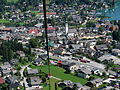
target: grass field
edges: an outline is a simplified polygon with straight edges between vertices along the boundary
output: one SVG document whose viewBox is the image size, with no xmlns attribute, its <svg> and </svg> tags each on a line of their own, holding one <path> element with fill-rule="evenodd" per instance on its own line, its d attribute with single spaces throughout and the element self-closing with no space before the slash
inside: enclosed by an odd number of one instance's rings
<svg viewBox="0 0 120 90">
<path fill-rule="evenodd" d="M 78 82 L 82 84 L 86 84 L 87 82 L 87 80 L 73 75 L 64 73 L 65 71 L 65 70 L 56 66 L 52 66 L 50 67 L 51 69 L 51 75 L 61 79 L 64 80 L 70 80 L 74 82 Z M 32 65 L 29 67 L 34 68 L 41 70 L 43 72 L 48 73 L 48 66 L 34 66 Z"/>
<path fill-rule="evenodd" d="M 31 11 L 31 13 L 37 15 L 39 12 L 40 11 Z"/>
<path fill-rule="evenodd" d="M 110 84 L 106 83 L 99 86 L 99 88 L 101 88 Z"/>
<path fill-rule="evenodd" d="M 24 22 L 20 22 L 18 23 L 20 26 L 24 26 L 26 24 Z"/>
<path fill-rule="evenodd" d="M 19 1 L 17 0 L 7 0 L 7 2 L 11 3 L 15 3 Z"/>
<path fill-rule="evenodd" d="M 20 86 L 20 90 L 24 90 L 24 86 Z"/>
<path fill-rule="evenodd" d="M 0 18 L 0 23 L 6 24 L 11 22 L 9 20 L 1 19 Z"/>
<path fill-rule="evenodd" d="M 7 0 L 7 2 L 12 3 L 16 3 L 20 0 Z M 48 5 L 51 1 L 52 0 L 47 0 L 46 2 Z"/>
<path fill-rule="evenodd" d="M 120 68 L 120 65 L 118 65 L 114 64 L 113 66 L 112 64 L 112 67 L 116 67 Z"/>
<path fill-rule="evenodd" d="M 55 79 L 51 78 L 50 81 L 51 85 L 50 83 L 51 90 L 55 90 L 55 83 L 58 83 L 59 81 Z M 43 90 L 49 90 L 49 85 L 44 85 L 46 84 L 42 85 L 43 86 Z M 57 86 L 57 90 L 63 90 L 61 88 Z M 47 82 L 49 82 L 48 80 Z"/>
</svg>

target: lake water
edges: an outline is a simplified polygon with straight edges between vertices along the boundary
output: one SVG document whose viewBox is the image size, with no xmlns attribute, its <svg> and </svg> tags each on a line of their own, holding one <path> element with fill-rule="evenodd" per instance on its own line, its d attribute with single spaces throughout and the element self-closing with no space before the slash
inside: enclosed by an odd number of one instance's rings
<svg viewBox="0 0 120 90">
<path fill-rule="evenodd" d="M 116 1 L 118 2 L 115 2 L 115 6 L 112 8 L 105 11 L 105 15 L 109 17 L 112 17 L 107 19 L 108 20 L 120 20 L 120 1 Z"/>
</svg>

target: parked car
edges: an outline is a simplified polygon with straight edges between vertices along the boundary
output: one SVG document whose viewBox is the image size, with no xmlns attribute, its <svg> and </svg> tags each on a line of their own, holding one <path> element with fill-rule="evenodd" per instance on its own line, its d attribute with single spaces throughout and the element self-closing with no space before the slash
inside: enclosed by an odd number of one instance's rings
<svg viewBox="0 0 120 90">
<path fill-rule="evenodd" d="M 86 63 L 90 63 L 90 61 L 83 59 L 79 59 L 81 62 Z"/>
</svg>

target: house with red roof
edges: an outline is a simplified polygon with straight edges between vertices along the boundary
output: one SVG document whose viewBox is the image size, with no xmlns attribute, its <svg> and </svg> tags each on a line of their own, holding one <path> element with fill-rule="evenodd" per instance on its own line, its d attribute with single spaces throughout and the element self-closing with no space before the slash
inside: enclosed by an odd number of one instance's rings
<svg viewBox="0 0 120 90">
<path fill-rule="evenodd" d="M 60 66 L 62 65 L 62 61 L 60 61 L 62 60 L 58 61 L 57 65 Z"/>
<path fill-rule="evenodd" d="M 57 30 L 58 30 L 58 28 L 52 27 L 48 27 L 47 29 L 48 33 L 52 33 Z M 41 30 L 45 30 L 43 27 Z"/>
<path fill-rule="evenodd" d="M 34 35 L 38 35 L 39 34 L 39 30 L 37 29 L 30 29 L 29 31 L 28 29 L 28 34 Z"/>
<path fill-rule="evenodd" d="M 4 28 L 0 30 L 2 32 L 12 32 L 12 29 L 10 28 Z"/>
<path fill-rule="evenodd" d="M 48 18 L 51 18 L 53 15 L 55 18 L 56 14 L 55 12 L 47 12 L 46 14 Z M 45 14 L 43 13 L 39 13 L 39 15 L 43 16 Z"/>
<path fill-rule="evenodd" d="M 0 77 L 0 84 L 4 84 L 5 82 L 4 78 Z"/>
</svg>

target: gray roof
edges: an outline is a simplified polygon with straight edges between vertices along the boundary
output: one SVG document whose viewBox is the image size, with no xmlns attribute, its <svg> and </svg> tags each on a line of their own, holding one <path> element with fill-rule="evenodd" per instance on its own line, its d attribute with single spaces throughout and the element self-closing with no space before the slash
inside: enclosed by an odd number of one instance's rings
<svg viewBox="0 0 120 90">
<path fill-rule="evenodd" d="M 47 59 L 47 54 L 43 54 L 45 55 L 40 55 L 40 58 L 45 59 Z"/>
<path fill-rule="evenodd" d="M 19 62 L 19 60 L 17 59 L 14 59 L 10 60 L 11 65 L 12 64 L 15 64 Z"/>
<path fill-rule="evenodd" d="M 104 90 L 114 90 L 115 88 L 112 86 L 107 86 L 102 89 Z M 120 89 L 118 89 L 118 90 L 119 90 Z M 116 90 L 117 90 L 117 89 L 116 89 Z"/>
<path fill-rule="evenodd" d="M 63 83 L 67 86 L 69 86 L 73 84 L 73 82 L 69 80 L 64 80 Z"/>
<path fill-rule="evenodd" d="M 73 83 L 77 85 L 77 88 L 81 88 L 83 85 L 79 83 Z"/>
<path fill-rule="evenodd" d="M 90 82 L 94 84 L 95 84 L 99 83 L 103 81 L 103 79 L 98 78 L 96 79 L 95 79 L 91 81 Z"/>
<path fill-rule="evenodd" d="M 62 48 L 58 48 L 54 50 L 54 53 L 59 54 L 60 54 L 64 51 L 63 50 Z"/>
<path fill-rule="evenodd" d="M 80 40 L 80 43 L 85 43 L 94 42 L 98 41 L 95 39 L 91 39 L 93 40 Z"/>
<path fill-rule="evenodd" d="M 66 39 L 66 37 L 64 36 L 59 36 L 58 39 L 61 40 Z"/>
<path fill-rule="evenodd" d="M 49 37 L 50 41 L 57 41 L 58 39 L 58 37 L 51 36 Z"/>
<path fill-rule="evenodd" d="M 117 73 L 111 70 L 108 70 L 108 72 L 111 76 L 112 75 L 116 76 L 117 74 Z"/>
<path fill-rule="evenodd" d="M 39 23 L 35 25 L 35 26 L 39 28 L 44 25 L 43 24 L 43 23 Z"/>
<path fill-rule="evenodd" d="M 67 65 L 70 67 L 76 65 L 76 63 L 71 63 Z"/>
<path fill-rule="evenodd" d="M 44 60 L 40 58 L 38 58 L 34 61 L 37 62 L 42 62 Z"/>
<path fill-rule="evenodd" d="M 57 35 L 54 31 L 53 33 L 49 33 L 48 36 L 48 37 L 52 36 L 56 37 Z"/>
<path fill-rule="evenodd" d="M 108 49 L 107 45 L 103 44 L 99 45 L 97 45 L 95 46 L 97 50 L 107 50 Z"/>
<path fill-rule="evenodd" d="M 59 60 L 63 60 L 59 57 L 55 56 L 50 56 L 51 59 Z"/>
<path fill-rule="evenodd" d="M 8 81 L 11 83 L 15 83 L 18 78 L 17 76 L 10 76 L 9 78 L 8 76 Z"/>
<path fill-rule="evenodd" d="M 10 63 L 8 62 L 4 62 L 4 65 L 10 65 Z"/>
<path fill-rule="evenodd" d="M 90 90 L 90 87 L 86 86 L 82 86 L 81 89 L 82 90 Z"/>
<path fill-rule="evenodd" d="M 120 59 L 119 58 L 114 56 L 110 54 L 106 54 L 108 55 L 104 55 L 98 58 L 98 60 L 102 61 L 106 60 L 115 62 L 113 63 L 115 64 L 119 64 L 120 63 Z"/>
<path fill-rule="evenodd" d="M 39 73 L 38 69 L 27 69 L 28 74 L 38 74 Z"/>
<path fill-rule="evenodd" d="M 32 76 L 34 77 L 30 77 L 30 81 L 31 85 L 37 85 L 35 84 L 39 85 L 42 81 L 39 77 L 40 76 Z"/>
<path fill-rule="evenodd" d="M 92 72 L 86 68 L 82 68 L 78 69 L 78 72 L 81 72 L 85 74 L 92 74 Z"/>
<path fill-rule="evenodd" d="M 113 52 L 120 54 L 120 49 L 112 49 L 112 53 Z"/>
<path fill-rule="evenodd" d="M 69 62 L 67 61 L 62 61 L 62 65 L 69 65 Z"/>
<path fill-rule="evenodd" d="M 7 69 L 12 67 L 10 66 L 12 65 L 9 64 L 1 66 L 1 68 L 2 70 Z"/>
<path fill-rule="evenodd" d="M 10 74 L 11 72 L 11 70 L 2 70 L 2 72 L 5 76 L 5 74 Z"/>
<path fill-rule="evenodd" d="M 74 47 L 72 48 L 75 49 L 79 49 L 84 46 L 80 45 L 74 44 L 70 46 Z"/>
<path fill-rule="evenodd" d="M 76 33 L 77 31 L 77 29 L 70 29 L 69 28 L 68 33 Z"/>
</svg>

